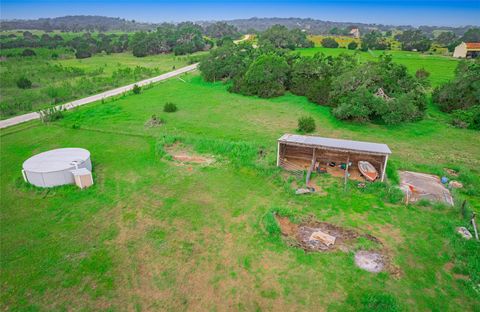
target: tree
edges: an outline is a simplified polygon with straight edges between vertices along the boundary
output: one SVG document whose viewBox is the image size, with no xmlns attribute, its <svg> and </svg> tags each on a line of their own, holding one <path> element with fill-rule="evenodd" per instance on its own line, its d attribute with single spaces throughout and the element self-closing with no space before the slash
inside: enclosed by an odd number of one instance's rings
<svg viewBox="0 0 480 312">
<path fill-rule="evenodd" d="M 260 34 L 259 41 L 259 45 L 262 47 L 272 47 L 275 49 L 290 49 L 292 50 L 298 47 L 312 47 L 314 43 L 307 39 L 306 33 L 298 29 L 288 30 L 285 26 L 279 25 L 275 25 Z"/>
<path fill-rule="evenodd" d="M 242 89 L 246 94 L 255 95 L 266 98 L 278 96 L 284 94 L 288 77 L 289 67 L 284 58 L 278 55 L 271 53 L 259 56 L 249 67 L 245 75 L 243 82 L 243 87 Z"/>
<path fill-rule="evenodd" d="M 456 42 L 457 38 L 457 36 L 452 32 L 441 32 L 435 40 L 435 42 L 444 47 L 447 47 L 453 43 Z"/>
<path fill-rule="evenodd" d="M 236 38 L 240 37 L 240 33 L 236 27 L 225 22 L 216 22 L 216 23 L 208 25 L 205 29 L 205 34 L 210 37 L 219 39 L 224 37 L 235 38 Z"/>
<path fill-rule="evenodd" d="M 334 107 L 333 114 L 340 119 L 364 121 L 380 121 L 389 124 L 395 124 L 403 122 L 416 120 L 422 117 L 427 105 L 427 98 L 422 83 L 409 74 L 405 66 L 393 62 L 391 56 L 381 56 L 380 62 L 364 63 L 349 70 L 344 71 L 341 75 L 335 76 L 332 83 L 331 98 L 331 103 Z"/>
<path fill-rule="evenodd" d="M 246 43 L 238 45 L 231 43 L 226 43 L 218 48 L 210 51 L 209 55 L 200 62 L 199 69 L 203 78 L 207 81 L 216 81 L 224 79 L 233 79 L 240 76 L 243 76 L 253 59 L 254 50 L 252 46 Z"/>
<path fill-rule="evenodd" d="M 437 104 L 443 112 L 451 112 L 455 110 L 466 110 L 476 105 L 480 105 L 480 60 L 476 60 L 475 62 L 464 61 L 459 63 L 456 70 L 454 80 L 436 88 L 432 95 L 433 102 Z"/>
<path fill-rule="evenodd" d="M 362 51 L 373 50 L 385 50 L 390 48 L 390 46 L 387 40 L 383 37 L 381 32 L 377 31 L 373 31 L 369 33 L 367 33 L 362 37 L 361 42 L 361 49 Z"/>
<path fill-rule="evenodd" d="M 470 28 L 470 29 L 466 31 L 464 35 L 461 37 L 461 41 L 466 42 L 480 42 L 480 28 Z"/>
<path fill-rule="evenodd" d="M 406 30 L 401 35 L 397 35 L 396 39 L 401 43 L 402 50 L 410 51 L 415 50 L 422 52 L 429 50 L 431 45 L 431 41 L 423 34 L 421 30 Z"/>
<path fill-rule="evenodd" d="M 338 43 L 335 39 L 330 37 L 325 37 L 327 38 L 323 38 L 321 42 L 322 46 L 328 48 L 338 48 L 339 44 Z"/>
<path fill-rule="evenodd" d="M 350 50 L 354 50 L 358 47 L 358 43 L 354 41 L 352 41 L 348 44 L 347 48 Z"/>
</svg>

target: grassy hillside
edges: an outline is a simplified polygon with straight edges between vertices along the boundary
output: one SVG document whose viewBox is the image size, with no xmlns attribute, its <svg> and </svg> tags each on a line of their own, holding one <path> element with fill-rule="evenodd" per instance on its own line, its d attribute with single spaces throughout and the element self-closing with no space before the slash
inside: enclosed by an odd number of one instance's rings
<svg viewBox="0 0 480 312">
<path fill-rule="evenodd" d="M 445 174 L 444 167 L 458 170 L 465 189 L 455 195 L 469 200 L 469 207 L 480 213 L 480 149 L 478 132 L 450 127 L 443 121 L 444 115 L 430 108 L 426 120 L 392 127 L 341 122 L 331 116 L 328 108 L 309 103 L 305 98 L 290 95 L 268 100 L 227 93 L 225 85 L 204 83 L 198 75 L 188 74 L 182 80 L 172 79 L 144 91 L 139 95 L 129 95 L 110 101 L 89 105 L 68 113 L 63 120 L 47 126 L 34 122 L 1 131 L 0 186 L 2 309 L 23 310 L 225 310 L 252 311 L 296 310 L 369 311 L 380 306 L 382 311 L 473 310 L 478 306 L 478 285 L 480 278 L 478 259 L 479 245 L 474 241 L 463 241 L 454 231 L 456 226 L 466 225 L 456 208 L 433 205 L 406 206 L 392 203 L 388 188 L 380 186 L 359 190 L 352 181 L 345 193 L 340 180 L 332 177 L 314 177 L 323 194 L 301 197 L 293 195 L 294 190 L 282 171 L 275 168 L 276 139 L 286 132 L 295 132 L 297 117 L 305 115 L 313 116 L 317 124 L 316 135 L 387 143 L 392 150 L 389 173 L 393 177 L 394 168 Z M 272 211 L 280 211 L 297 221 L 306 215 L 380 238 L 398 272 L 371 274 L 354 267 L 352 252 L 310 253 L 288 246 L 281 238 Z M 71 186 L 45 190 L 24 185 L 20 172 L 22 161 L 35 154 L 55 147 L 85 147 L 92 152 L 95 186 L 83 191 Z M 177 163 L 165 154 L 164 144 L 176 141 L 188 152 L 214 157 L 217 162 L 208 166 Z M 157 128 L 146 127 L 145 123 L 154 113 L 167 123 Z M 179 112 L 168 114 L 161 111 L 168 100 L 178 105 Z M 365 245 L 360 240 L 356 248 Z"/>
<path fill-rule="evenodd" d="M 34 57 L 8 57 L 2 61 L 2 65 L 0 69 L 1 99 L 0 119 L 14 115 L 46 108 L 52 105 L 66 102 L 104 91 L 143 79 L 152 77 L 170 71 L 174 68 L 185 66 L 189 63 L 189 56 L 175 56 L 171 54 L 165 54 L 138 58 L 129 53 L 119 53 L 108 55 L 98 54 L 86 59 L 76 59 L 70 50 L 62 49 L 48 50 L 50 49 L 35 49 L 38 55 Z M 21 77 L 25 77 L 32 81 L 32 88 L 24 90 L 17 87 L 16 81 Z M 16 54 L 21 53 L 22 49 L 2 49 L 0 55 Z"/>
<path fill-rule="evenodd" d="M 308 56 L 312 56 L 316 53 L 320 52 L 328 55 L 337 56 L 343 53 L 352 54 L 356 54 L 360 60 L 365 61 L 374 60 L 384 53 L 392 55 L 394 61 L 406 66 L 411 74 L 415 74 L 416 70 L 424 68 L 432 75 L 429 78 L 433 88 L 448 81 L 454 77 L 454 71 L 458 63 L 458 60 L 451 57 L 423 54 L 417 52 L 399 51 L 372 51 L 364 52 L 338 48 L 338 49 L 317 47 L 314 48 L 300 49 L 296 50 L 302 55 Z"/>
</svg>

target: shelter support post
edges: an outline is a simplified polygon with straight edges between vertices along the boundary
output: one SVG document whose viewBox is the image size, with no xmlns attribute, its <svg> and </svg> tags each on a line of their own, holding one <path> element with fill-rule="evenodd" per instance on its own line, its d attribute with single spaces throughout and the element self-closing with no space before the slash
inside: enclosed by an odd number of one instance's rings
<svg viewBox="0 0 480 312">
<path fill-rule="evenodd" d="M 388 159 L 388 155 L 386 155 L 384 159 L 384 162 L 382 167 L 381 182 L 384 182 L 386 169 Z"/>
<path fill-rule="evenodd" d="M 348 172 L 350 159 L 350 155 L 348 154 L 345 170 L 344 185 L 344 190 L 346 191 L 347 186 Z"/>
<path fill-rule="evenodd" d="M 277 147 L 277 168 L 280 164 L 280 149 L 281 145 L 279 141 Z"/>
<path fill-rule="evenodd" d="M 310 167 L 307 173 L 306 181 L 307 187 L 310 181 L 311 174 L 314 169 L 314 168 L 316 161 L 316 148 L 313 148 L 313 153 Z"/>
</svg>

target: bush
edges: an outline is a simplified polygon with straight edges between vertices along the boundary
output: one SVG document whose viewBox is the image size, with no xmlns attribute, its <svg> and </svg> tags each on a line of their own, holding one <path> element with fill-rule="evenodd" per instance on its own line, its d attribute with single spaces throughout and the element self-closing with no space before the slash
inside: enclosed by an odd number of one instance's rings
<svg viewBox="0 0 480 312">
<path fill-rule="evenodd" d="M 428 71 L 423 68 L 419 69 L 418 69 L 415 74 L 416 78 L 421 79 L 427 79 L 430 75 L 430 73 Z"/>
<path fill-rule="evenodd" d="M 457 110 L 453 111 L 452 116 L 452 123 L 455 127 L 462 128 L 467 128 L 476 130 L 480 130 L 480 105 L 476 105 L 468 109 L 462 110 Z"/>
<path fill-rule="evenodd" d="M 349 43 L 347 47 L 349 50 L 353 50 L 357 49 L 358 45 L 358 43 L 354 41 L 353 41 Z"/>
<path fill-rule="evenodd" d="M 132 89 L 132 92 L 135 94 L 140 94 L 141 91 L 141 87 L 136 84 L 135 84 Z"/>
<path fill-rule="evenodd" d="M 41 121 L 45 123 L 52 122 L 63 118 L 63 110 L 65 110 L 61 107 L 54 107 L 43 110 L 39 112 Z"/>
<path fill-rule="evenodd" d="M 305 116 L 298 119 L 298 131 L 306 133 L 310 133 L 314 131 L 316 127 L 315 122 L 315 121 L 312 117 L 306 116 Z"/>
<path fill-rule="evenodd" d="M 34 50 L 30 49 L 24 49 L 21 55 L 25 57 L 36 56 L 36 54 Z"/>
<path fill-rule="evenodd" d="M 77 59 L 81 59 L 88 58 L 92 56 L 92 53 L 90 51 L 86 50 L 77 50 L 75 54 L 75 56 Z"/>
<path fill-rule="evenodd" d="M 328 37 L 323 39 L 322 39 L 321 43 L 323 47 L 330 48 L 338 48 L 339 45 L 334 38 Z"/>
<path fill-rule="evenodd" d="M 32 83 L 29 79 L 25 77 L 20 77 L 16 82 L 18 88 L 23 89 L 28 89 L 32 87 Z"/>
<path fill-rule="evenodd" d="M 165 103 L 163 111 L 166 112 L 175 112 L 179 109 L 177 107 L 174 103 L 168 102 L 166 103 Z"/>
</svg>

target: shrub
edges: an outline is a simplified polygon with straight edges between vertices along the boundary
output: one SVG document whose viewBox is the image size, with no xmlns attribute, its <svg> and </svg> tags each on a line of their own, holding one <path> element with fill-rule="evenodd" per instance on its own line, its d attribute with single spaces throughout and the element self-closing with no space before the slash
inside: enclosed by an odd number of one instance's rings
<svg viewBox="0 0 480 312">
<path fill-rule="evenodd" d="M 314 131 L 316 127 L 315 122 L 315 121 L 312 117 L 306 116 L 305 116 L 298 119 L 298 131 L 306 133 L 310 133 Z"/>
<path fill-rule="evenodd" d="M 18 88 L 23 89 L 28 89 L 32 87 L 32 83 L 29 79 L 25 77 L 20 77 L 16 82 Z"/>
<path fill-rule="evenodd" d="M 34 50 L 30 49 L 24 49 L 21 55 L 25 57 L 36 56 L 36 54 Z"/>
<path fill-rule="evenodd" d="M 135 84 L 132 89 L 132 92 L 135 94 L 140 94 L 141 91 L 141 87 L 136 84 Z"/>
<path fill-rule="evenodd" d="M 175 112 L 179 109 L 177 107 L 174 103 L 168 102 L 166 103 L 165 103 L 163 111 L 166 112 Z"/>
<path fill-rule="evenodd" d="M 461 109 L 453 111 L 452 116 L 453 118 L 451 123 L 456 127 L 461 128 L 467 128 L 476 130 L 480 130 L 480 105 L 476 105 L 468 109 L 462 110 Z"/>
<path fill-rule="evenodd" d="M 323 39 L 322 39 L 321 43 L 323 47 L 330 48 L 338 48 L 339 44 L 338 43 L 334 38 L 328 37 Z"/>
<path fill-rule="evenodd" d="M 81 59 L 88 58 L 92 56 L 92 53 L 90 51 L 82 49 L 80 49 L 76 51 L 75 56 L 77 59 Z"/>
<path fill-rule="evenodd" d="M 358 43 L 354 41 L 353 41 L 349 43 L 347 47 L 349 50 L 353 50 L 357 49 L 358 45 Z"/>
<path fill-rule="evenodd" d="M 418 69 L 415 74 L 416 78 L 421 79 L 427 79 L 430 75 L 430 73 L 428 71 L 423 68 L 419 69 Z"/>
<path fill-rule="evenodd" d="M 54 107 L 43 110 L 39 112 L 41 121 L 45 123 L 52 122 L 63 118 L 63 110 L 64 110 L 61 106 L 59 107 Z"/>
</svg>

